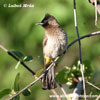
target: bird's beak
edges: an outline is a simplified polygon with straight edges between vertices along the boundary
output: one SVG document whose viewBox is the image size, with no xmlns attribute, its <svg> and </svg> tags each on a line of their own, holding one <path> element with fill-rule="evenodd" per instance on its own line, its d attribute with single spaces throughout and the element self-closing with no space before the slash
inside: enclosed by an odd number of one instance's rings
<svg viewBox="0 0 100 100">
<path fill-rule="evenodd" d="M 38 23 L 35 24 L 37 25 L 43 25 L 43 23 L 42 22 L 38 22 Z"/>
</svg>

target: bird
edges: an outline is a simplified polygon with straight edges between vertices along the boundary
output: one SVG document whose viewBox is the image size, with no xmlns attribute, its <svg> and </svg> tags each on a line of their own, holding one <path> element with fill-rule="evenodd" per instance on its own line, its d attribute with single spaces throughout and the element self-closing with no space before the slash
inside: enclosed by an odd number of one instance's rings
<svg viewBox="0 0 100 100">
<path fill-rule="evenodd" d="M 95 5 L 95 1 L 97 1 L 97 10 L 100 15 L 100 0 L 88 0 L 91 4 Z"/>
<path fill-rule="evenodd" d="M 37 24 L 37 25 L 41 25 L 44 28 L 45 32 L 44 38 L 43 41 L 43 47 L 44 63 L 44 70 L 46 70 L 49 66 L 55 59 L 56 57 L 60 56 L 64 53 L 66 52 L 67 48 L 68 41 L 66 32 L 63 30 L 58 22 L 55 17 L 47 13 L 47 15 L 46 13 L 42 21 L 38 23 Z M 47 90 L 55 89 L 57 87 L 56 82 L 54 68 L 53 66 L 52 69 L 51 67 L 47 73 L 46 72 L 42 79 L 42 89 L 46 90 L 49 89 Z"/>
</svg>

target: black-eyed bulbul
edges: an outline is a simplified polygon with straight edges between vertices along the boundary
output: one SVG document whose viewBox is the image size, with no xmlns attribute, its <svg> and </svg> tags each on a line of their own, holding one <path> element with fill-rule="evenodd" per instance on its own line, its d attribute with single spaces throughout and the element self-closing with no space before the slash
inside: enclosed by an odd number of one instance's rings
<svg viewBox="0 0 100 100">
<path fill-rule="evenodd" d="M 67 47 L 67 35 L 65 31 L 61 28 L 58 22 L 55 18 L 55 17 L 49 14 L 46 14 L 42 21 L 39 23 L 37 23 L 37 24 L 42 26 L 45 30 L 45 33 L 43 43 L 43 48 L 44 62 L 45 70 L 48 67 L 55 58 L 61 55 L 66 51 Z M 52 89 L 56 88 L 56 83 L 54 71 L 54 67 L 53 67 L 47 72 L 49 73 L 46 73 L 42 79 L 43 87 L 43 89 Z"/>
</svg>

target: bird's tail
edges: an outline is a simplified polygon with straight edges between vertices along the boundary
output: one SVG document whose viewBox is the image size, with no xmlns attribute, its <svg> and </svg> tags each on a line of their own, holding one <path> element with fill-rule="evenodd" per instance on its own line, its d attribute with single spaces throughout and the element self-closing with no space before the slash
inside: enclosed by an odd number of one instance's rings
<svg viewBox="0 0 100 100">
<path fill-rule="evenodd" d="M 56 88 L 56 83 L 54 71 L 54 67 L 52 67 L 52 69 L 51 67 L 47 73 L 46 72 L 43 78 L 42 79 L 43 87 L 41 88 L 45 89 L 43 90 L 50 89 L 48 90 Z"/>
</svg>

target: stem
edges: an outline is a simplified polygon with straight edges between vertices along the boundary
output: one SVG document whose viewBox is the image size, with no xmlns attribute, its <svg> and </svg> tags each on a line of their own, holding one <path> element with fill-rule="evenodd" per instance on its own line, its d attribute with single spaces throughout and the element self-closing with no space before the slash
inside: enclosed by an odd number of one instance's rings
<svg viewBox="0 0 100 100">
<path fill-rule="evenodd" d="M 100 100 L 100 94 L 96 99 L 96 100 Z"/>
<path fill-rule="evenodd" d="M 65 90 L 64 89 L 61 84 L 59 84 L 60 88 L 64 95 L 66 99 L 67 100 L 68 100 L 68 95 L 67 95 Z"/>
<path fill-rule="evenodd" d="M 8 100 L 12 100 L 13 99 L 26 90 L 33 85 L 38 81 L 44 76 L 44 72 L 41 76 L 31 83 L 21 90 L 15 95 L 8 99 Z"/>
<path fill-rule="evenodd" d="M 80 64 L 80 68 L 82 76 L 83 82 L 84 95 L 85 100 L 86 100 L 86 95 L 85 82 L 84 74 L 83 69 L 82 60 L 81 47 L 81 42 L 79 38 L 80 38 L 78 29 L 77 22 L 76 9 L 76 1 L 74 0 L 74 19 L 75 23 L 74 21 L 76 30 L 77 36 L 78 40 L 79 39 L 78 43 L 79 41 L 79 52 Z"/>
<path fill-rule="evenodd" d="M 15 59 L 16 61 L 20 61 L 18 58 L 5 48 L 4 46 L 0 45 L 0 48 L 7 53 L 9 54 L 7 55 L 9 55 Z M 35 75 L 35 72 L 30 69 L 25 63 L 21 61 L 20 63 L 30 72 L 34 75 Z"/>
<path fill-rule="evenodd" d="M 55 96 L 56 96 L 57 100 L 61 100 L 60 96 L 58 95 L 55 89 L 50 90 L 52 91 Z"/>
<path fill-rule="evenodd" d="M 20 63 L 30 72 L 34 75 L 35 75 L 35 72 L 30 69 L 25 63 L 21 61 Z M 9 51 L 7 53 L 15 59 L 15 60 L 20 61 L 18 58 Z"/>
<path fill-rule="evenodd" d="M 85 38 L 97 35 L 100 35 L 100 31 L 96 31 L 98 32 L 94 32 L 83 36 L 78 39 L 75 40 L 70 43 L 67 47 L 67 49 L 75 43 L 80 40 Z"/>
<path fill-rule="evenodd" d="M 42 75 L 41 75 L 34 81 L 21 90 L 15 95 L 8 99 L 9 100 L 11 100 L 16 97 L 27 89 L 32 86 L 38 81 L 46 74 L 44 73 L 47 73 L 50 68 L 55 66 L 55 64 L 59 58 L 58 56 L 53 63 L 52 61 L 52 63 L 45 71 Z"/>
<path fill-rule="evenodd" d="M 100 88 L 99 88 L 93 84 L 87 81 L 85 82 L 98 90 L 100 90 Z"/>
</svg>

